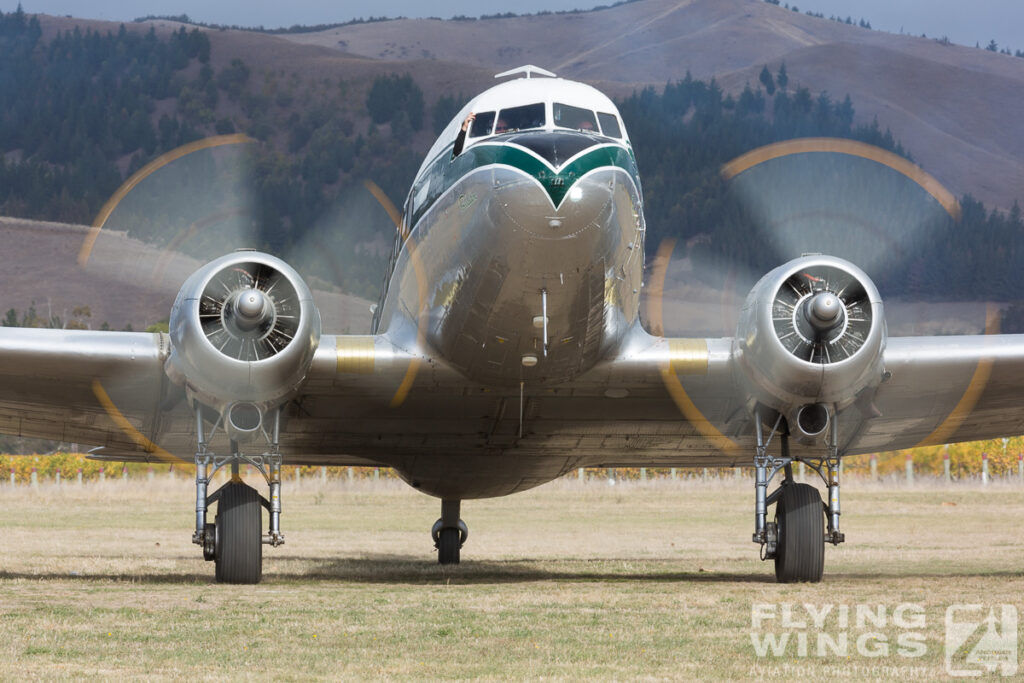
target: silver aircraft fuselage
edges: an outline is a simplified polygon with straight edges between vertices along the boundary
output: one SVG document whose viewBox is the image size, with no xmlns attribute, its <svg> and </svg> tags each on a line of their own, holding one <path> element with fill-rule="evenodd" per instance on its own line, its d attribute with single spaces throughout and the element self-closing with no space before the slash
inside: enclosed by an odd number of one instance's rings
<svg viewBox="0 0 1024 683">
<path fill-rule="evenodd" d="M 552 384 L 567 381 L 588 370 L 620 341 L 637 320 L 642 275 L 644 226 L 641 192 L 635 161 L 628 143 L 586 132 L 539 130 L 499 135 L 472 146 L 453 158 L 450 144 L 428 162 L 415 181 L 406 204 L 407 238 L 395 262 L 377 330 L 395 339 L 419 340 L 471 380 L 487 385 Z"/>
</svg>

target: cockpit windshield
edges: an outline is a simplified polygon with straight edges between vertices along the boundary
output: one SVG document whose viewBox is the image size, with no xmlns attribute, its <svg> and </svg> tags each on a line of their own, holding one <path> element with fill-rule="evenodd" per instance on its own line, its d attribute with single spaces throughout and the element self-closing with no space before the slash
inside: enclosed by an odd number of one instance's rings
<svg viewBox="0 0 1024 683">
<path fill-rule="evenodd" d="M 491 133 L 495 117 L 495 112 L 489 111 L 476 114 L 469 133 L 470 138 L 482 137 Z"/>
<path fill-rule="evenodd" d="M 553 114 L 554 124 L 559 127 L 581 130 L 587 132 L 597 132 L 597 123 L 593 111 L 586 109 L 556 102 L 553 105 Z"/>
<path fill-rule="evenodd" d="M 602 131 L 605 136 L 616 138 L 621 138 L 622 134 L 618 119 L 614 114 L 598 112 L 598 116 L 601 126 Z"/>
<path fill-rule="evenodd" d="M 543 102 L 500 110 L 494 132 L 495 134 L 544 127 L 545 123 L 545 107 Z"/>
</svg>

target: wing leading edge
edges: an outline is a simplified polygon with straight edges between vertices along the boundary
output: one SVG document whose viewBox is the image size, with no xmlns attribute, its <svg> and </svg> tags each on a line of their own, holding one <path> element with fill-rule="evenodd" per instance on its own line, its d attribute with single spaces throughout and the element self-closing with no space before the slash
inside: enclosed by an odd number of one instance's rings
<svg viewBox="0 0 1024 683">
<path fill-rule="evenodd" d="M 100 446 L 120 451 L 142 453 L 155 447 L 151 440 L 160 430 L 161 406 L 168 392 L 168 381 L 163 368 L 170 347 L 165 334 L 17 328 L 3 328 L 0 332 L 0 432 L 10 435 Z"/>
<path fill-rule="evenodd" d="M 324 336 L 299 396 L 288 406 L 282 443 L 292 464 L 388 464 L 413 458 L 515 452 L 518 457 L 561 457 L 570 466 L 684 466 L 742 464 L 751 458 L 750 423 L 740 382 L 736 382 L 731 339 L 664 339 L 636 330 L 621 352 L 567 385 L 519 390 L 472 386 L 439 360 L 405 350 L 383 336 Z M 163 334 L 0 328 L 0 433 L 98 446 L 104 459 L 161 460 L 168 456 L 191 461 L 194 435 L 185 401 L 169 406 L 180 392 L 164 373 L 169 341 Z M 1024 434 L 1024 335 L 889 338 L 883 359 L 889 378 L 878 387 L 868 416 L 840 415 L 847 423 L 841 452 L 852 454 Z"/>
<path fill-rule="evenodd" d="M 866 453 L 956 442 L 988 439 L 1024 434 L 1024 335 L 977 335 L 971 336 L 913 337 L 889 338 L 884 355 L 885 369 L 892 376 L 880 386 L 873 405 L 881 415 L 868 420 L 846 448 L 846 453 Z"/>
</svg>

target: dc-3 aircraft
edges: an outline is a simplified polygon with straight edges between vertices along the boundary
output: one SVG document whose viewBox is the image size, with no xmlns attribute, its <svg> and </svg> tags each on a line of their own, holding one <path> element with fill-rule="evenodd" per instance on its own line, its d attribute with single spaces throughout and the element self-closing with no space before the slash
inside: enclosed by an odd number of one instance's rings
<svg viewBox="0 0 1024 683">
<path fill-rule="evenodd" d="M 628 135 L 613 101 L 593 88 L 528 66 L 498 76 L 515 76 L 473 98 L 442 132 L 417 173 L 404 207 L 386 285 L 369 335 L 324 335 L 310 289 L 293 268 L 275 256 L 243 249 L 210 261 L 185 281 L 170 313 L 169 334 L 4 328 L 0 332 L 0 432 L 96 445 L 93 457 L 116 461 L 154 461 L 171 454 L 196 462 L 195 542 L 215 565 L 218 582 L 253 583 L 262 579 L 262 546 L 283 544 L 281 464 L 392 466 L 411 487 L 441 499 L 441 515 L 431 531 L 441 564 L 457 563 L 469 531 L 459 515 L 462 500 L 521 492 L 582 467 L 751 467 L 755 470 L 753 539 L 782 582 L 822 580 L 825 543 L 841 544 L 839 462 L 842 456 L 1024 433 L 1024 336 L 888 337 L 880 292 L 861 268 L 827 255 L 801 256 L 770 271 L 749 292 L 733 338 L 667 338 L 650 334 L 639 322 L 646 231 L 640 180 Z M 240 462 L 256 466 L 269 485 L 269 501 L 238 477 Z M 804 462 L 821 475 L 829 495 L 793 479 L 793 462 Z M 214 493 L 206 488 L 219 467 L 230 467 L 235 477 Z M 262 507 L 269 511 L 269 528 L 264 533 Z M 206 516 L 216 500 L 215 522 Z"/>
</svg>

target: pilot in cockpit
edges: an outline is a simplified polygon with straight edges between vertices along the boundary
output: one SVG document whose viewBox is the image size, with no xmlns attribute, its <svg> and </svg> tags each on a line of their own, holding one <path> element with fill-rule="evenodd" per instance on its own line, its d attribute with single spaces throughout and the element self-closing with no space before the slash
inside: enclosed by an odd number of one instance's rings
<svg viewBox="0 0 1024 683">
<path fill-rule="evenodd" d="M 470 112 L 462 124 L 454 144 L 452 154 L 452 160 L 462 153 L 466 137 L 469 129 L 476 116 L 474 112 Z"/>
</svg>

